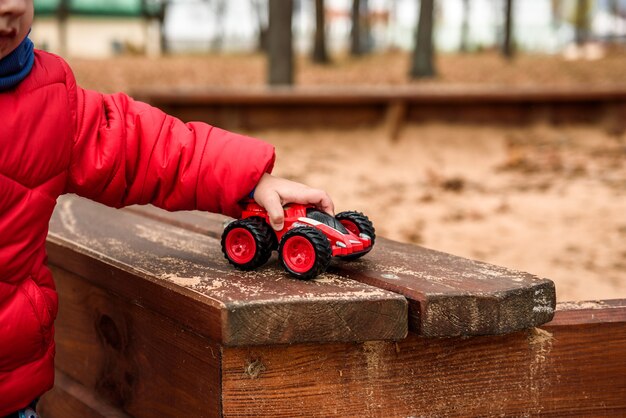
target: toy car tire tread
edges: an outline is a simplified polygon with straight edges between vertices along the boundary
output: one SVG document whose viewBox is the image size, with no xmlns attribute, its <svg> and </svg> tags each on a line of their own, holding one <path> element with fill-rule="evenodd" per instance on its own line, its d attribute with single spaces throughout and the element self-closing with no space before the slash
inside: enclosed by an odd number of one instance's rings
<svg viewBox="0 0 626 418">
<path fill-rule="evenodd" d="M 222 235 L 221 244 L 223 254 L 230 264 L 241 270 L 252 270 L 266 263 L 271 258 L 273 233 L 268 225 L 260 219 L 249 218 L 248 219 L 236 220 L 227 225 Z M 248 262 L 239 262 L 229 256 L 228 245 L 228 235 L 239 228 L 249 233 L 254 242 L 254 255 Z"/>
<path fill-rule="evenodd" d="M 279 247 L 279 255 L 285 270 L 295 277 L 304 280 L 309 280 L 324 272 L 330 263 L 332 256 L 332 249 L 330 243 L 324 234 L 318 230 L 312 227 L 298 227 L 286 232 L 281 241 Z M 290 241 L 298 238 L 295 237 L 301 237 L 305 239 L 311 244 L 315 257 L 314 261 L 310 262 L 310 267 L 306 267 L 306 271 L 297 271 L 289 266 L 290 261 L 285 253 Z"/>
<path fill-rule="evenodd" d="M 349 261 L 359 258 L 366 254 L 373 248 L 376 238 L 375 229 L 372 223 L 367 216 L 360 212 L 354 211 L 345 211 L 336 215 L 336 217 L 347 229 L 351 230 L 350 223 L 354 225 L 358 231 L 359 235 L 361 233 L 368 235 L 371 239 L 371 245 L 367 250 L 360 253 L 341 257 L 341 259 Z"/>
</svg>

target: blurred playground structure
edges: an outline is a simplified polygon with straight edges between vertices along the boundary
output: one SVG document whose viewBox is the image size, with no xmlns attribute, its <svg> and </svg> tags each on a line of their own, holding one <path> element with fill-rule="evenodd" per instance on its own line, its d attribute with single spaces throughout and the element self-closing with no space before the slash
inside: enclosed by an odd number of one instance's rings
<svg viewBox="0 0 626 418">
<path fill-rule="evenodd" d="M 102 58 L 126 52 L 159 55 L 164 49 L 170 52 L 251 52 L 258 50 L 260 35 L 268 25 L 267 0 L 35 0 L 36 20 L 31 36 L 38 47 L 70 56 L 90 58 Z M 579 56 L 570 46 L 580 36 L 596 44 L 607 42 L 624 43 L 626 39 L 626 0 L 533 0 L 512 2 L 512 34 L 516 48 L 528 52 L 555 53 L 565 51 L 571 59 Z M 504 36 L 506 0 L 439 0 L 434 2 L 434 44 L 437 51 L 450 52 L 461 50 L 471 51 L 492 49 L 501 43 Z M 360 0 L 363 48 L 369 51 L 406 50 L 413 48 L 420 0 Z M 324 4 L 327 45 L 330 53 L 340 53 L 349 49 L 353 17 L 354 0 L 327 0 Z M 315 0 L 294 0 L 292 25 L 294 50 L 299 54 L 312 50 L 316 25 Z M 598 56 L 597 50 L 589 56 Z"/>
</svg>

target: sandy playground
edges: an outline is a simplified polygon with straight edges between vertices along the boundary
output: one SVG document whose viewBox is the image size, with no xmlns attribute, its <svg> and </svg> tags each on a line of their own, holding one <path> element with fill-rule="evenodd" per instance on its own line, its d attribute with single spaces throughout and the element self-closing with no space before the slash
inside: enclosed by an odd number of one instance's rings
<svg viewBox="0 0 626 418">
<path fill-rule="evenodd" d="M 335 200 L 338 211 L 356 209 L 366 212 L 374 222 L 378 235 L 525 271 L 556 281 L 558 301 L 626 298 L 626 137 L 613 135 L 588 127 L 555 128 L 543 126 L 524 128 L 496 128 L 431 124 L 424 126 L 408 126 L 403 130 L 400 140 L 394 143 L 388 139 L 384 130 L 373 130 L 300 132 L 270 131 L 253 133 L 276 145 L 278 162 L 275 173 L 328 190 Z"/>
</svg>

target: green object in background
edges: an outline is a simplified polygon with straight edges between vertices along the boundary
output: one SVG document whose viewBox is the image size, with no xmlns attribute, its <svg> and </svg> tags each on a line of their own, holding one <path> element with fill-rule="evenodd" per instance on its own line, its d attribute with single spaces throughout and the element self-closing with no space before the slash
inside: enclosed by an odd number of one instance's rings
<svg viewBox="0 0 626 418">
<path fill-rule="evenodd" d="M 117 16 L 138 17 L 144 15 L 142 0 L 68 0 L 69 9 L 69 13 L 75 15 Z M 34 0 L 35 11 L 36 15 L 52 15 L 56 14 L 62 0 Z M 158 14 L 161 4 L 161 0 L 149 0 L 145 2 L 145 12 L 149 15 L 154 15 Z"/>
<path fill-rule="evenodd" d="M 70 13 L 82 14 L 83 15 L 89 14 L 102 15 L 136 16 L 141 15 L 141 0 L 70 0 Z"/>
<path fill-rule="evenodd" d="M 48 15 L 56 13 L 60 2 L 60 0 L 34 0 L 35 15 Z"/>
</svg>

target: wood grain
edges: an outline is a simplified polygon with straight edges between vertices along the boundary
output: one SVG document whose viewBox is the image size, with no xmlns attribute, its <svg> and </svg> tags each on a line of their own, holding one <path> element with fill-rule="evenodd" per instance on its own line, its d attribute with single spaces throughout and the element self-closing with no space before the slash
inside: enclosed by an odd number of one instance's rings
<svg viewBox="0 0 626 418">
<path fill-rule="evenodd" d="M 413 332 L 430 337 L 504 334 L 540 325 L 552 319 L 556 303 L 555 284 L 550 280 L 527 273 L 464 258 L 428 249 L 381 239 L 370 256 L 350 265 L 345 271 L 346 275 L 355 280 L 402 294 L 409 300 L 409 327 Z"/>
<path fill-rule="evenodd" d="M 228 348 L 223 352 L 223 416 L 291 417 L 354 416 L 364 417 L 451 416 L 623 416 L 626 411 L 626 319 L 621 313 L 610 322 L 585 321 L 580 312 L 564 311 L 557 314 L 559 320 L 538 328 L 507 335 L 464 338 L 423 338 L 412 333 L 402 342 L 368 342 L 361 344 L 300 345 L 276 347 Z M 619 301 L 620 308 L 615 312 L 623 312 L 626 301 Z M 256 372 L 252 375 L 247 371 L 252 363 Z M 567 318 L 572 315 L 579 318 L 573 321 Z"/>
<path fill-rule="evenodd" d="M 626 299 L 614 299 L 610 300 L 581 301 L 569 302 L 562 302 L 557 304 L 557 310 L 554 318 L 550 323 L 551 326 L 571 325 L 582 325 L 598 323 L 626 322 Z"/>
<path fill-rule="evenodd" d="M 196 417 L 219 417 L 221 408 L 220 385 L 220 364 L 221 350 L 219 345 L 162 315 L 134 303 L 116 294 L 94 286 L 88 281 L 74 274 L 58 268 L 53 268 L 59 295 L 59 313 L 56 324 L 56 370 L 90 391 L 95 399 L 100 399 L 119 411 L 132 416 L 148 418 L 180 416 L 182 410 Z M 61 390 L 67 392 L 62 398 L 75 398 L 75 392 L 68 391 L 61 380 Z M 55 414 L 56 417 L 81 416 Z"/>
<path fill-rule="evenodd" d="M 54 388 L 43 396 L 38 405 L 38 411 L 41 416 L 46 417 L 79 417 L 102 418 L 132 418 L 126 414 L 102 400 L 93 391 L 77 382 L 58 370 L 55 374 L 55 384 Z"/>
<path fill-rule="evenodd" d="M 407 302 L 402 296 L 352 280 L 338 274 L 329 274 L 309 282 L 294 280 L 276 266 L 277 260 L 273 258 L 267 266 L 252 272 L 241 272 L 228 265 L 222 255 L 219 240 L 125 211 L 118 211 L 79 198 L 63 197 L 51 221 L 48 250 L 51 264 L 72 272 L 103 288 L 116 293 L 134 303 L 164 315 L 200 334 L 227 345 L 275 344 L 311 341 L 359 341 L 403 338 L 407 331 Z"/>
<path fill-rule="evenodd" d="M 503 334 L 540 325 L 548 321 L 553 317 L 556 300 L 554 283 L 550 280 L 537 277 L 531 274 L 447 254 L 412 245 L 404 244 L 380 238 L 371 254 L 353 263 L 334 263 L 329 271 L 369 285 L 401 294 L 409 300 L 409 327 L 414 332 L 428 337 Z M 219 237 L 228 218 L 194 212 L 169 213 L 151 206 L 128 208 L 134 213 L 211 236 Z"/>
</svg>

